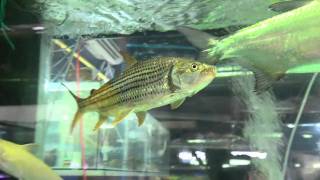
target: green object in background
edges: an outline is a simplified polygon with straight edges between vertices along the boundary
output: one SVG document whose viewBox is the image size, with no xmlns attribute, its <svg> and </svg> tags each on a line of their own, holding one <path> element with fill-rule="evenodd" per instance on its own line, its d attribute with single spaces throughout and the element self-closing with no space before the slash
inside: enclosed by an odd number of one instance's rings
<svg viewBox="0 0 320 180">
<path fill-rule="evenodd" d="M 9 37 L 6 32 L 6 30 L 10 30 L 9 29 L 5 24 L 4 22 L 5 12 L 5 7 L 7 3 L 7 0 L 2 0 L 0 6 L 1 6 L 0 11 L 0 27 L 3 34 L 5 38 L 12 50 L 15 50 L 15 46 Z"/>
</svg>

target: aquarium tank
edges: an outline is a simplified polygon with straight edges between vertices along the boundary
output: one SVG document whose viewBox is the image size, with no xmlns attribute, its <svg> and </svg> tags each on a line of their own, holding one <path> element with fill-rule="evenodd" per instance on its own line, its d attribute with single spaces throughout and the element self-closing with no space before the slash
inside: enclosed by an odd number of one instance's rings
<svg viewBox="0 0 320 180">
<path fill-rule="evenodd" d="M 63 0 L 0 0 L 0 179 L 47 180 L 72 180 L 129 179 L 200 180 L 320 180 L 320 78 L 318 74 L 320 67 L 320 0 L 288 0 L 164 0 L 160 1 L 142 0 Z"/>
</svg>

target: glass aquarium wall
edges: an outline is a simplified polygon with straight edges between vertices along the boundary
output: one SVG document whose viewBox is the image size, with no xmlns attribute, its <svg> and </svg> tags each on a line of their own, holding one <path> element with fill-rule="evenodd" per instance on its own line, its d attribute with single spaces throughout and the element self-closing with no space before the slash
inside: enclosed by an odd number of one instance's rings
<svg viewBox="0 0 320 180">
<path fill-rule="evenodd" d="M 320 89 L 319 66 L 320 26 L 319 1 L 315 0 L 310 3 L 306 1 L 256 0 L 239 0 L 211 1 L 179 0 L 155 2 L 147 0 L 125 1 L 79 1 L 1 0 L 0 8 L 0 179 L 24 179 L 28 180 L 57 179 L 154 179 L 183 180 L 318 180 L 320 164 L 319 152 L 320 132 Z M 146 92 L 158 93 L 165 88 L 170 90 L 170 96 L 149 96 L 143 100 L 147 103 L 140 107 L 149 109 L 145 115 L 129 111 L 123 120 L 117 124 L 113 122 L 123 115 L 106 117 L 101 108 L 97 108 L 105 96 L 94 96 L 100 93 L 118 90 L 114 95 L 125 94 L 126 99 L 131 88 L 141 88 L 124 106 L 138 106 L 142 104 L 134 104 L 132 99 L 146 97 Z M 187 70 L 181 70 L 179 65 L 161 66 L 174 59 L 181 59 Z M 165 82 L 153 90 L 149 85 L 157 81 L 156 75 L 164 75 Z M 95 97 L 95 105 L 83 109 L 87 97 Z M 201 66 L 211 70 L 210 78 L 199 73 Z M 210 79 L 210 83 L 204 83 L 196 87 L 191 83 L 195 78 L 200 82 Z M 120 85 L 127 82 L 131 86 L 124 88 Z M 129 71 L 129 67 L 135 67 L 136 71 Z M 158 66 L 149 66 L 152 61 Z M 176 93 L 183 88 L 183 93 Z M 80 120 L 73 124 L 74 119 Z"/>
<path fill-rule="evenodd" d="M 99 129 L 93 130 L 99 119 L 98 113 L 92 112 L 86 113 L 81 123 L 76 126 L 73 132 L 70 131 L 71 122 L 78 107 L 75 100 L 66 89 L 67 88 L 83 97 L 89 96 L 92 89 L 97 89 L 105 82 L 109 81 L 117 72 L 121 70 L 122 62 L 122 58 L 118 51 L 119 49 L 113 39 L 81 40 L 75 39 L 64 40 L 62 39 L 49 39 L 48 45 L 44 41 L 48 40 L 44 36 L 40 62 L 40 81 L 38 99 L 38 104 L 43 104 L 43 107 L 38 107 L 37 116 L 36 142 L 42 144 L 41 149 L 41 154 L 42 158 L 49 161 L 53 167 L 68 175 L 70 170 L 78 170 L 84 168 L 90 170 L 94 170 L 92 174 L 108 175 L 118 173 L 130 175 L 131 174 L 136 174 L 135 171 L 160 175 L 168 174 L 168 169 L 164 168 L 168 166 L 168 160 L 166 150 L 169 137 L 169 132 L 157 119 L 150 114 L 146 116 L 146 121 L 142 127 L 139 127 L 134 114 L 131 115 L 116 127 L 111 124 L 112 118 L 104 122 Z M 81 171 L 76 175 L 81 175 Z"/>
</svg>

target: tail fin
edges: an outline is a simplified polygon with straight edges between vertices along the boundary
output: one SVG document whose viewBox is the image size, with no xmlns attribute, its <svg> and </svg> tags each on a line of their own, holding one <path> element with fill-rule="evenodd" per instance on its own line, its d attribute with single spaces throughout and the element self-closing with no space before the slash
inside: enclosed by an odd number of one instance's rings
<svg viewBox="0 0 320 180">
<path fill-rule="evenodd" d="M 68 91 L 76 101 L 78 106 L 78 109 L 75 115 L 74 116 L 71 126 L 70 131 L 71 134 L 75 126 L 79 121 L 82 117 L 83 115 L 83 111 L 82 113 L 81 109 L 79 105 L 81 101 L 82 102 L 84 99 L 77 96 L 65 85 L 62 83 L 61 83 Z"/>
</svg>

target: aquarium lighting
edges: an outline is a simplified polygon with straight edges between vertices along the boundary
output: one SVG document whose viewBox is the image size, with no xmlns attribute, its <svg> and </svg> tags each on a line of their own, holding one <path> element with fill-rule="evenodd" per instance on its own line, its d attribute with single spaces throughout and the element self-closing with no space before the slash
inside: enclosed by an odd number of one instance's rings
<svg viewBox="0 0 320 180">
<path fill-rule="evenodd" d="M 189 143 L 204 143 L 207 141 L 203 139 L 190 139 L 186 141 Z"/>
<path fill-rule="evenodd" d="M 315 163 L 314 165 L 313 163 L 313 168 L 319 169 L 320 167 L 320 163 Z"/>
<path fill-rule="evenodd" d="M 229 164 L 224 164 L 223 163 L 222 168 L 230 168 L 232 166 Z"/>
<path fill-rule="evenodd" d="M 40 31 L 45 29 L 45 27 L 41 26 L 36 26 L 32 27 L 32 30 L 36 31 Z"/>
<path fill-rule="evenodd" d="M 200 164 L 196 157 L 194 156 L 193 155 L 190 151 L 181 151 L 183 152 L 179 152 L 178 156 L 180 160 L 184 163 L 187 163 L 191 165 L 199 166 Z"/>
<path fill-rule="evenodd" d="M 251 164 L 251 161 L 250 160 L 238 159 L 230 159 L 229 162 L 229 164 L 222 164 L 222 168 L 229 168 L 237 166 L 245 166 Z"/>
<path fill-rule="evenodd" d="M 101 129 L 111 129 L 115 127 L 111 124 L 105 123 L 101 125 Z"/>
<path fill-rule="evenodd" d="M 290 128 L 294 128 L 296 126 L 294 124 L 290 123 L 286 125 L 288 126 L 286 127 Z"/>
<path fill-rule="evenodd" d="M 300 163 L 296 163 L 295 162 L 294 167 L 298 168 L 302 166 L 301 165 Z"/>
<path fill-rule="evenodd" d="M 205 166 L 207 164 L 206 155 L 206 153 L 202 151 L 195 151 L 196 156 L 200 159 L 201 159 L 201 160 Z"/>
<path fill-rule="evenodd" d="M 190 165 L 200 166 L 198 165 L 200 165 L 199 161 L 195 158 L 192 158 L 190 161 Z"/>
<path fill-rule="evenodd" d="M 202 151 L 195 151 L 195 153 L 197 156 L 197 157 L 203 161 L 206 159 L 206 153 Z"/>
<path fill-rule="evenodd" d="M 180 160 L 181 159 L 183 162 L 190 161 L 192 158 L 192 153 L 188 151 L 181 151 L 183 152 L 179 152 L 178 156 Z"/>
<path fill-rule="evenodd" d="M 267 153 L 266 152 L 252 151 L 231 151 L 231 153 L 233 156 L 237 156 L 246 155 L 253 158 L 265 159 L 267 157 Z"/>
<path fill-rule="evenodd" d="M 302 134 L 302 137 L 306 139 L 309 139 L 313 137 L 312 134 Z"/>
<path fill-rule="evenodd" d="M 230 165 L 233 166 L 243 166 L 248 165 L 252 162 L 250 160 L 240 159 L 230 159 L 229 162 Z"/>
</svg>

